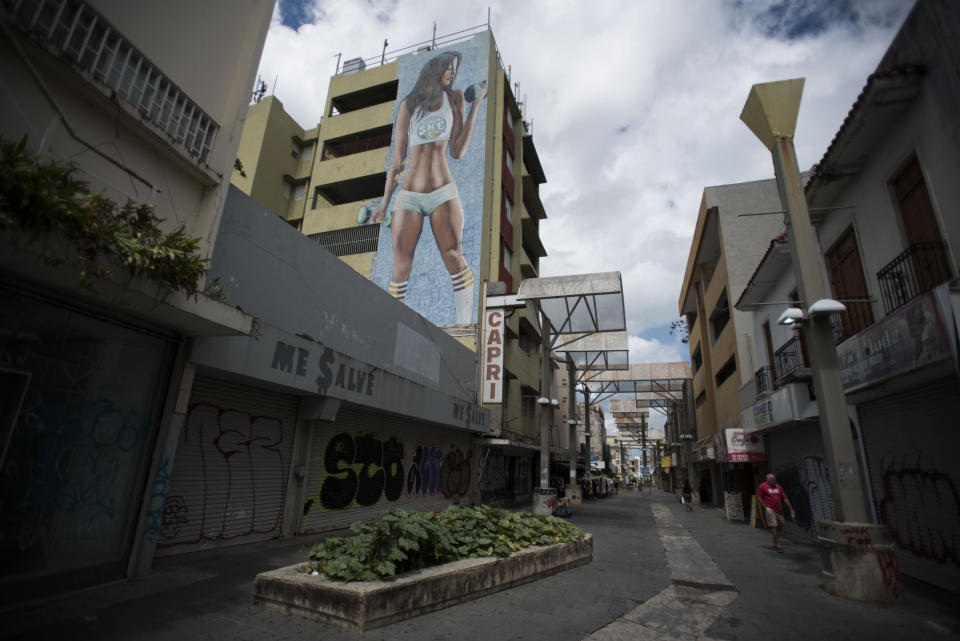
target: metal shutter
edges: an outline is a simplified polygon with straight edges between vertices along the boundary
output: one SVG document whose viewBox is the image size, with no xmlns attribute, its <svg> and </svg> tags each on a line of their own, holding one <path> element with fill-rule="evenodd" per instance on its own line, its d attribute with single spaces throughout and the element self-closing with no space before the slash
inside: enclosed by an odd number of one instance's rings
<svg viewBox="0 0 960 641">
<path fill-rule="evenodd" d="M 794 422 L 769 432 L 767 438 L 767 445 L 769 456 L 769 470 L 776 474 L 778 483 L 782 486 L 797 511 L 797 518 L 792 523 L 812 539 L 818 535 L 818 521 L 835 519 L 834 503 L 820 430 L 820 422 Z"/>
<path fill-rule="evenodd" d="M 186 422 L 179 439 L 157 545 L 157 556 L 270 539 L 279 536 L 288 481 L 298 405 L 297 397 L 279 394 L 249 386 L 198 377 L 194 383 Z"/>
<path fill-rule="evenodd" d="M 960 447 L 960 433 L 957 429 L 960 412 L 960 387 L 955 376 L 928 383 L 914 389 L 862 404 L 858 408 L 877 512 L 881 521 L 891 526 L 899 548 L 898 559 L 902 572 L 955 591 L 960 582 L 960 471 L 955 460 Z"/>
<path fill-rule="evenodd" d="M 438 427 L 383 413 L 354 407 L 342 407 L 333 423 L 316 422 L 310 433 L 310 456 L 302 509 L 301 532 L 311 532 L 345 527 L 354 521 L 377 519 L 388 509 L 404 509 L 410 511 L 435 511 L 467 499 L 472 477 L 472 434 L 463 431 Z"/>
</svg>

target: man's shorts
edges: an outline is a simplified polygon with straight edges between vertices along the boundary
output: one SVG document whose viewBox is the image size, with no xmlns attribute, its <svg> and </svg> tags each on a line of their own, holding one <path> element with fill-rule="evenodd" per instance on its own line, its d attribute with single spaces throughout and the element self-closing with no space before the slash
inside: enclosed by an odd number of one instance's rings
<svg viewBox="0 0 960 641">
<path fill-rule="evenodd" d="M 785 519 L 783 515 L 777 513 L 770 508 L 765 506 L 764 508 L 766 524 L 768 528 L 779 527 L 785 527 Z"/>
</svg>

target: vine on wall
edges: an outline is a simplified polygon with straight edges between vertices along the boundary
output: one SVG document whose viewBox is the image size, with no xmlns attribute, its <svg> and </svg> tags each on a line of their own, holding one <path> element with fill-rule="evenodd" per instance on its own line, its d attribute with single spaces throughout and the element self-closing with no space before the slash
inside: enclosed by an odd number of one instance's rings
<svg viewBox="0 0 960 641">
<path fill-rule="evenodd" d="M 76 164 L 40 160 L 27 153 L 25 137 L 18 142 L 0 141 L 0 229 L 15 229 L 30 235 L 30 240 L 58 237 L 77 251 L 76 265 L 81 289 L 92 291 L 94 278 L 113 279 L 115 269 L 124 269 L 132 276 L 151 280 L 170 292 L 177 291 L 195 297 L 201 293 L 223 301 L 223 295 L 215 283 L 202 292 L 199 288 L 210 260 L 198 254 L 199 239 L 189 237 L 182 226 L 167 234 L 159 228 L 163 220 L 156 216 L 154 207 L 129 201 L 121 206 L 102 195 L 91 193 L 88 183 L 74 177 Z M 65 263 L 64 258 L 45 256 L 47 264 Z"/>
</svg>

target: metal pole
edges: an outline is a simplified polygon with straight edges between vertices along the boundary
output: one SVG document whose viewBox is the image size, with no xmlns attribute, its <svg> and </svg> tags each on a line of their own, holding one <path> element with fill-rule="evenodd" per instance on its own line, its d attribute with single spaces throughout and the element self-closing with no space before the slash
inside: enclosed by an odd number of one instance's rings
<svg viewBox="0 0 960 641">
<path fill-rule="evenodd" d="M 550 422 L 550 414 L 553 406 L 549 403 L 540 406 L 540 489 L 549 489 L 549 478 L 550 456 L 549 444 Z M 550 359 L 551 346 L 550 337 L 550 322 L 546 315 L 541 312 L 541 343 L 542 347 L 541 356 L 541 375 L 540 392 L 541 398 L 545 398 L 549 401 L 551 397 L 550 384 L 551 380 Z"/>
<path fill-rule="evenodd" d="M 575 367 L 572 357 L 568 352 L 566 361 L 568 377 L 568 421 L 572 421 L 568 423 L 569 447 L 569 465 L 568 496 L 571 492 L 572 488 L 576 488 L 576 470 L 577 448 L 576 410 Z"/>
<path fill-rule="evenodd" d="M 823 314 L 808 319 L 801 331 L 806 339 L 817 400 L 821 431 L 833 494 L 836 520 L 866 522 L 868 518 L 855 452 L 837 355 L 829 315 Z M 810 219 L 792 139 L 778 139 L 772 150 L 775 174 L 781 200 L 789 218 L 787 231 L 799 296 L 809 306 L 814 302 L 828 297 L 819 268 L 818 247 Z"/>
<path fill-rule="evenodd" d="M 584 386 L 584 399 L 585 410 L 584 417 L 585 439 L 585 474 L 588 479 L 592 477 L 592 457 L 590 429 L 590 393 L 589 388 Z"/>
</svg>

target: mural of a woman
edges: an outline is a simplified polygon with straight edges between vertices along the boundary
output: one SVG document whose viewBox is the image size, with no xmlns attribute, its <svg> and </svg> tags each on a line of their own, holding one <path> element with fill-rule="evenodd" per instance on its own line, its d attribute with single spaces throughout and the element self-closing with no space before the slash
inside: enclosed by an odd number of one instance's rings
<svg viewBox="0 0 960 641">
<path fill-rule="evenodd" d="M 402 184 L 394 204 L 390 226 L 393 251 L 393 269 L 388 292 L 400 301 L 405 300 L 416 247 L 427 217 L 443 262 L 452 279 L 457 324 L 471 324 L 473 315 L 474 275 L 463 253 L 462 243 L 464 216 L 457 187 L 447 162 L 447 151 L 453 159 L 462 158 L 467 151 L 481 102 L 487 93 L 486 82 L 477 83 L 465 92 L 451 88 L 460 65 L 461 53 L 449 51 L 436 56 L 425 63 L 411 92 L 402 100 L 396 116 L 394 154 L 387 171 L 384 197 L 371 217 L 371 222 L 383 222 L 393 193 Z"/>
</svg>

